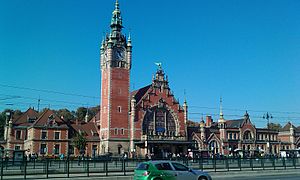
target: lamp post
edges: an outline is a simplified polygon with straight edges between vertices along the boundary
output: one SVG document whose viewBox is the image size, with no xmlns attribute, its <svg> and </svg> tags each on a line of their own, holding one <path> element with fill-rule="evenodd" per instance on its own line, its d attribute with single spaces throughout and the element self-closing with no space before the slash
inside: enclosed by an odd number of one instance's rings
<svg viewBox="0 0 300 180">
<path fill-rule="evenodd" d="M 273 116 L 267 112 L 263 117 L 263 119 L 266 119 L 267 121 L 268 136 L 269 151 L 269 154 L 271 154 L 271 147 L 270 134 L 270 130 L 269 126 L 270 124 L 269 120 L 273 118 Z"/>
</svg>

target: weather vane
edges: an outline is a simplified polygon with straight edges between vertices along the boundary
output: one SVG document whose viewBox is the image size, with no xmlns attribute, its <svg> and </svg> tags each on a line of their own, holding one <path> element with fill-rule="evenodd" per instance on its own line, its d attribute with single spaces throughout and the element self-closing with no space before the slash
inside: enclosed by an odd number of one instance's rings
<svg viewBox="0 0 300 180">
<path fill-rule="evenodd" d="M 155 62 L 155 65 L 157 65 L 159 70 L 162 70 L 162 63 L 160 62 Z"/>
</svg>

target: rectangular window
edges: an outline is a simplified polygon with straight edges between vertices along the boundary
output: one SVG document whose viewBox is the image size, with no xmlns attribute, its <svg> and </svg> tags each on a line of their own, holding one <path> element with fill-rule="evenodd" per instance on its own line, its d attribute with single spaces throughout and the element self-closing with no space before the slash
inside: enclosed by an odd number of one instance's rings
<svg viewBox="0 0 300 180">
<path fill-rule="evenodd" d="M 73 155 L 74 153 L 74 147 L 71 145 L 69 145 L 69 150 L 68 150 L 70 155 Z"/>
<path fill-rule="evenodd" d="M 120 105 L 119 107 L 118 105 L 118 112 L 121 113 L 121 109 L 122 110 Z"/>
<path fill-rule="evenodd" d="M 235 141 L 237 138 L 236 137 L 236 133 L 234 133 L 234 137 Z"/>
<path fill-rule="evenodd" d="M 229 134 L 229 139 L 232 139 L 232 133 Z"/>
<path fill-rule="evenodd" d="M 15 150 L 20 150 L 21 149 L 19 145 L 15 145 Z"/>
<path fill-rule="evenodd" d="M 121 129 L 121 134 L 124 135 L 124 129 Z"/>
<path fill-rule="evenodd" d="M 42 131 L 42 135 L 41 139 L 47 139 L 47 132 L 46 131 Z"/>
<path fill-rule="evenodd" d="M 92 157 L 95 157 L 97 154 L 97 145 L 92 145 Z"/>
<path fill-rule="evenodd" d="M 19 140 L 21 139 L 21 132 L 22 131 L 18 130 L 16 132 L 16 139 Z"/>
<path fill-rule="evenodd" d="M 59 150 L 60 146 L 59 144 L 55 144 L 54 149 L 54 154 L 57 155 L 59 154 Z"/>
<path fill-rule="evenodd" d="M 55 132 L 55 140 L 61 139 L 60 138 L 60 132 Z"/>
<path fill-rule="evenodd" d="M 40 154 L 46 154 L 47 150 L 47 148 L 46 144 L 41 144 L 40 150 Z"/>
<path fill-rule="evenodd" d="M 118 135 L 118 129 L 116 127 L 114 130 L 114 135 Z"/>
<path fill-rule="evenodd" d="M 27 140 L 28 136 L 28 132 L 29 131 L 25 130 L 25 135 L 24 139 Z"/>
</svg>

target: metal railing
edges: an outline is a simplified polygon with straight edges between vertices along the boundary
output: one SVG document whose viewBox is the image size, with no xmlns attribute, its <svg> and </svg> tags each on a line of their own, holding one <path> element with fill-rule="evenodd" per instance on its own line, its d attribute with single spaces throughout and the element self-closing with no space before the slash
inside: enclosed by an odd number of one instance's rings
<svg viewBox="0 0 300 180">
<path fill-rule="evenodd" d="M 132 175 L 134 170 L 138 163 L 148 160 L 144 159 L 130 159 L 114 158 L 100 159 L 69 160 L 71 159 L 57 160 L 53 159 L 33 160 L 13 161 L 8 159 L 1 159 L 1 180 L 9 178 L 20 179 L 35 179 L 46 178 L 79 177 L 77 176 L 85 177 L 96 176 L 98 177 L 112 175 L 120 176 Z M 271 170 L 292 168 L 295 169 L 300 167 L 300 158 L 247 158 L 229 158 L 225 157 L 223 158 L 200 158 L 196 159 L 186 158 L 172 158 L 168 160 L 181 162 L 194 169 L 199 169 L 205 171 L 215 172 L 228 171 L 239 171 L 246 170 L 250 171 L 259 170 Z"/>
</svg>

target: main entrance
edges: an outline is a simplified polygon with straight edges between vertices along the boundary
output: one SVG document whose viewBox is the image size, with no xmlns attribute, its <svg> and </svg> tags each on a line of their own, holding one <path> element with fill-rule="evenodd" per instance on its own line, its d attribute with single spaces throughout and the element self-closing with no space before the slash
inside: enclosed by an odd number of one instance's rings
<svg viewBox="0 0 300 180">
<path fill-rule="evenodd" d="M 147 142 L 148 141 L 144 141 L 136 142 L 136 145 L 139 150 L 140 148 L 140 153 L 144 155 L 145 156 L 146 154 L 152 158 L 159 159 L 164 159 L 174 157 L 179 157 L 177 156 L 184 157 L 188 152 L 188 147 L 191 143 L 186 141 L 170 140 L 163 140 L 165 141 L 159 140 L 150 140 Z"/>
</svg>

